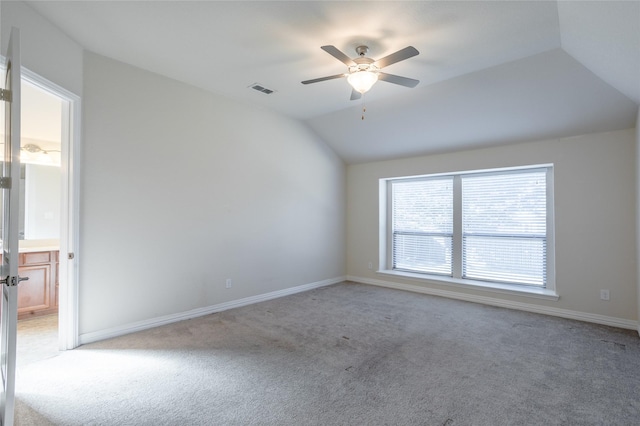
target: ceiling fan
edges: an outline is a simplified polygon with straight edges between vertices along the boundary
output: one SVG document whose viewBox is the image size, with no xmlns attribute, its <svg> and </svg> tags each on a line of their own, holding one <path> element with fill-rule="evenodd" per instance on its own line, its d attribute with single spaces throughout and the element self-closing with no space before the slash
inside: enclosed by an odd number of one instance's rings
<svg viewBox="0 0 640 426">
<path fill-rule="evenodd" d="M 382 68 L 406 59 L 410 58 L 419 54 L 418 50 L 411 46 L 409 46 L 376 61 L 370 58 L 366 57 L 369 47 L 362 45 L 355 48 L 358 57 L 352 59 L 334 46 L 327 45 L 320 48 L 348 66 L 348 72 L 340 74 L 303 81 L 302 84 L 309 84 L 329 80 L 346 77 L 352 88 L 351 100 L 359 99 L 366 92 L 379 80 L 412 88 L 418 84 L 419 80 L 409 78 L 386 73 L 380 71 Z"/>
</svg>

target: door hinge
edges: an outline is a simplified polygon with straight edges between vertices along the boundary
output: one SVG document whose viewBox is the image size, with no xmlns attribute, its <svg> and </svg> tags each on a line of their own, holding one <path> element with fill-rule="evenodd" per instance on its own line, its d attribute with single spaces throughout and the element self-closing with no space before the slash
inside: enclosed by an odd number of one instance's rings
<svg viewBox="0 0 640 426">
<path fill-rule="evenodd" d="M 29 279 L 29 277 L 9 276 L 5 278 L 0 280 L 0 284 L 4 284 L 9 286 L 11 287 L 16 286 L 22 281 L 30 280 Z"/>
<path fill-rule="evenodd" d="M 11 189 L 12 185 L 12 179 L 9 177 L 0 177 L 0 188 L 3 189 Z"/>
<path fill-rule="evenodd" d="M 10 90 L 4 89 L 0 89 L 0 100 L 2 100 L 8 102 L 12 102 L 12 93 Z"/>
</svg>

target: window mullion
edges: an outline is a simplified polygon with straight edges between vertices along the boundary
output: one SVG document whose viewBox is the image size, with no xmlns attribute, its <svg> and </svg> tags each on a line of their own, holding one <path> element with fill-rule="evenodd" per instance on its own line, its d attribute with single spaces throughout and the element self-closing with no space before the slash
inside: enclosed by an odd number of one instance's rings
<svg viewBox="0 0 640 426">
<path fill-rule="evenodd" d="M 462 278 L 462 272 L 463 268 L 462 261 L 463 257 L 462 218 L 462 191 L 461 176 L 455 175 L 453 181 L 453 227 L 452 250 L 452 274 L 453 278 Z"/>
<path fill-rule="evenodd" d="M 547 185 L 546 192 L 547 213 L 546 222 L 546 257 L 545 255 L 546 269 L 545 286 L 547 289 L 555 291 L 555 230 L 554 225 L 555 221 L 554 216 L 554 204 L 555 206 L 553 186 L 554 188 L 554 176 L 551 168 L 548 168 L 546 172 L 546 181 Z"/>
<path fill-rule="evenodd" d="M 392 202 L 393 198 L 392 185 L 391 181 L 387 181 L 385 187 L 380 189 L 380 192 L 386 194 L 385 209 L 380 215 L 384 215 L 384 219 L 386 223 L 386 231 L 388 232 L 382 234 L 385 238 L 384 245 L 386 248 L 380 255 L 380 268 L 385 269 L 393 269 L 393 226 L 392 224 L 393 216 Z"/>
</svg>

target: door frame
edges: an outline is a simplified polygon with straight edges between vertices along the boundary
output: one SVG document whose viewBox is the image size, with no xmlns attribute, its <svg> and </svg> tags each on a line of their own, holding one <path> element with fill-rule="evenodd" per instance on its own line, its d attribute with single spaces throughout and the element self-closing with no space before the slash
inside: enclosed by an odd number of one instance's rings
<svg viewBox="0 0 640 426">
<path fill-rule="evenodd" d="M 60 98 L 63 102 L 62 114 L 61 165 L 61 219 L 59 257 L 59 283 L 58 306 L 59 328 L 58 333 L 60 350 L 74 349 L 79 346 L 79 323 L 78 318 L 79 300 L 78 296 L 79 280 L 79 197 L 81 119 L 81 98 L 77 95 L 27 69 L 22 67 L 22 79 L 27 82 Z"/>
</svg>

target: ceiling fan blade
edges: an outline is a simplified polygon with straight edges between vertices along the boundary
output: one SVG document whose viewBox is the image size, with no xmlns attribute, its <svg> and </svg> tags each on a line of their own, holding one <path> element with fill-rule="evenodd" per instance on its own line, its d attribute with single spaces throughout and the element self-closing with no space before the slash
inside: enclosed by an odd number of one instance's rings
<svg viewBox="0 0 640 426">
<path fill-rule="evenodd" d="M 410 58 L 419 54 L 418 50 L 411 46 L 407 47 L 389 55 L 374 62 L 374 64 L 380 68 L 382 68 L 403 60 Z"/>
<path fill-rule="evenodd" d="M 351 95 L 350 100 L 356 100 L 361 98 L 362 96 L 362 94 L 354 89 L 353 88 Z"/>
<path fill-rule="evenodd" d="M 413 88 L 420 82 L 417 80 L 396 75 L 379 72 L 378 75 L 378 79 L 384 81 L 395 84 L 401 85 L 406 87 Z"/>
<path fill-rule="evenodd" d="M 346 65 L 349 66 L 355 65 L 355 62 L 345 54 L 334 46 L 330 45 L 325 45 L 327 46 L 321 46 L 321 49 L 325 51 Z"/>
<path fill-rule="evenodd" d="M 335 75 L 324 77 L 303 81 L 300 83 L 304 84 L 308 84 L 335 79 L 345 77 L 345 74 L 339 74 Z"/>
</svg>

